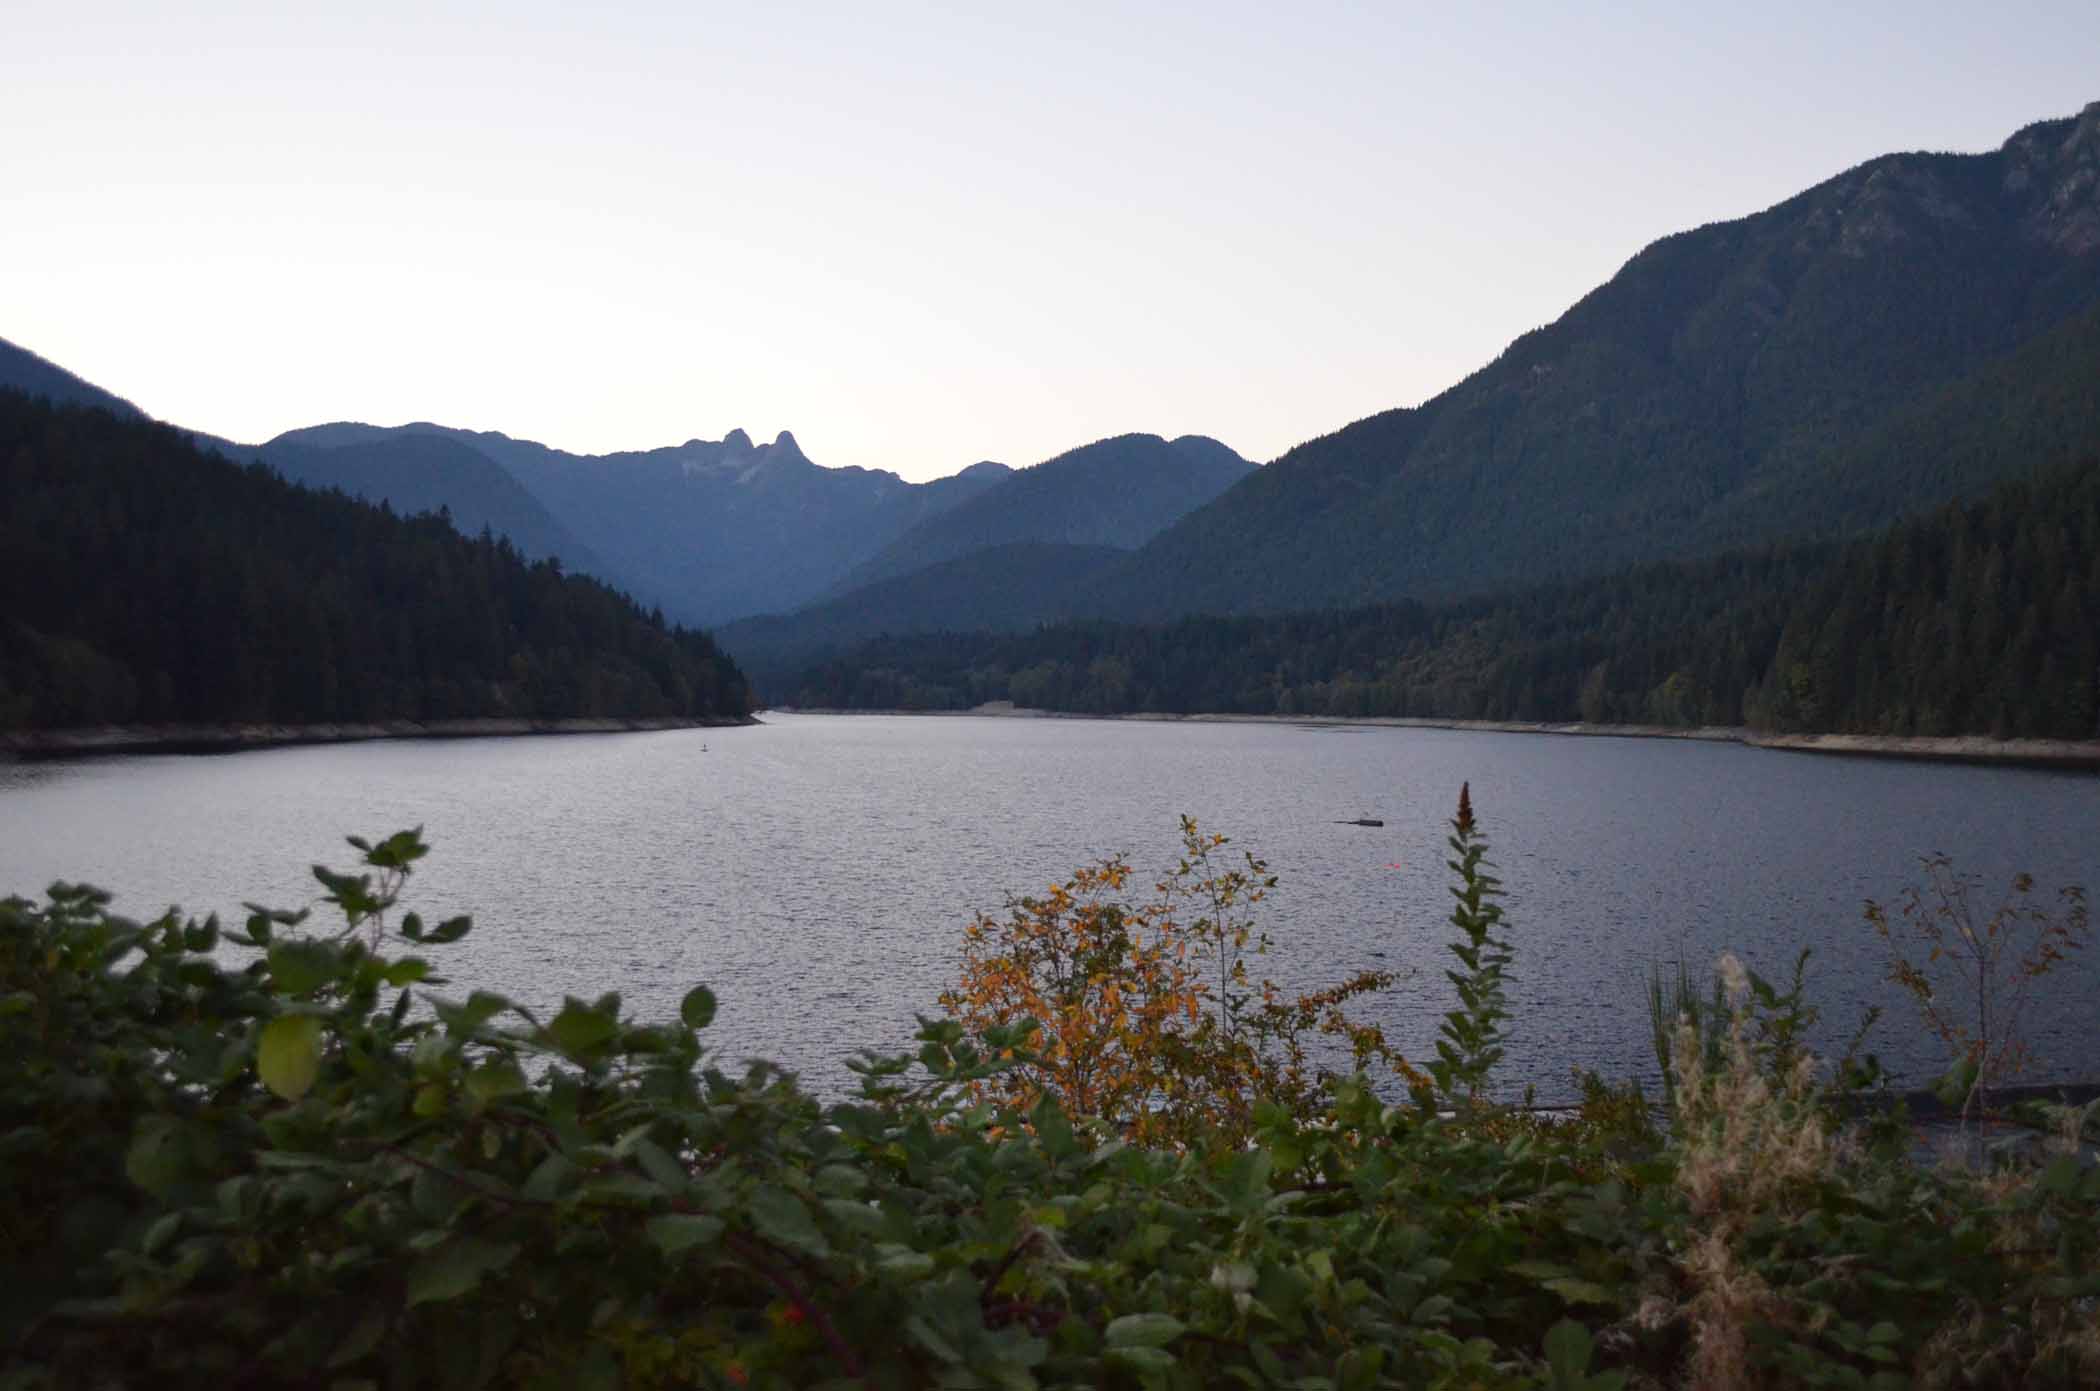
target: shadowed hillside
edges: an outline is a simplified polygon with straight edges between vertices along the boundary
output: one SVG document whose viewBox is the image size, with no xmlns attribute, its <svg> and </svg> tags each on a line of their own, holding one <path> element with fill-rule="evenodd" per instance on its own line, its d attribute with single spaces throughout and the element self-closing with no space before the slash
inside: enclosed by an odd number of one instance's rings
<svg viewBox="0 0 2100 1391">
<path fill-rule="evenodd" d="M 1989 155 L 1891 154 L 1858 167 L 1758 215 L 1664 238 L 1553 324 L 1516 340 L 1493 364 L 1417 409 L 1389 411 L 1298 447 L 1094 581 L 1074 607 L 1117 618 L 1293 609 L 1483 591 L 1789 537 L 1857 533 L 2048 461 L 2100 447 L 2091 391 L 2100 349 L 2100 107 L 2097 103 L 2077 118 L 2032 125 Z"/>
</svg>

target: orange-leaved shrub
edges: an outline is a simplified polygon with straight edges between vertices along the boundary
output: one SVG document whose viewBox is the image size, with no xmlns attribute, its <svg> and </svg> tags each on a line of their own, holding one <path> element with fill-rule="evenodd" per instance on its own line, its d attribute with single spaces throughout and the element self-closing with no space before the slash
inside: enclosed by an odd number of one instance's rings
<svg viewBox="0 0 2100 1391">
<path fill-rule="evenodd" d="M 1268 979 L 1254 980 L 1247 963 L 1272 945 L 1249 914 L 1277 884 L 1265 863 L 1244 852 L 1236 863 L 1222 853 L 1229 840 L 1182 817 L 1182 859 L 1143 899 L 1129 897 L 1130 865 L 1119 855 L 1080 869 L 1042 896 L 1009 899 L 1004 918 L 981 915 L 965 928 L 960 978 L 940 1002 L 972 1035 L 1027 1019 L 1036 1025 L 1031 1051 L 1014 1053 L 1011 1068 L 976 1083 L 979 1097 L 1027 1112 L 1044 1096 L 1137 1144 L 1187 1145 L 1202 1136 L 1242 1140 L 1254 1133 L 1257 1107 L 1267 1102 L 1303 1119 L 1319 1114 L 1326 1102 L 1312 1044 L 1322 1036 L 1336 1039 L 1356 1070 L 1384 1063 L 1414 1088 L 1428 1083 L 1375 1027 L 1349 1018 L 1347 1004 L 1392 984 L 1393 972 L 1365 969 L 1326 989 L 1292 995 Z"/>
</svg>

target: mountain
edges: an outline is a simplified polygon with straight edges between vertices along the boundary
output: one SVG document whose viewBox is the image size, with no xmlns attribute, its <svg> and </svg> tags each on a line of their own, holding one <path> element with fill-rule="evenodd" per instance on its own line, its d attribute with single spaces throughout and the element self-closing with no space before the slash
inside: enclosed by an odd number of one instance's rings
<svg viewBox="0 0 2100 1391">
<path fill-rule="evenodd" d="M 120 723 L 294 723 L 501 716 L 741 718 L 749 701 L 746 680 L 705 635 L 668 627 L 601 583 L 524 560 L 508 540 L 466 538 L 435 516 L 403 518 L 351 498 L 296 487 L 258 463 L 244 467 L 198 447 L 179 430 L 129 415 L 0 391 L 0 590 L 10 597 L 0 621 L 0 727 L 37 729 Z"/>
<path fill-rule="evenodd" d="M 1080 713 L 1182 712 L 1738 726 L 1781 732 L 2097 739 L 2100 728 L 2100 454 L 2002 483 L 1973 503 L 1948 505 L 1858 540 L 1762 547 L 1694 561 L 1662 561 L 1585 579 L 1490 596 L 1278 615 L 1198 616 L 1145 626 L 1086 620 L 1018 632 L 884 636 L 764 688 L 769 700 L 816 707 L 954 709 L 995 701 Z"/>
<path fill-rule="evenodd" d="M 1554 323 L 1517 339 L 1495 362 L 1421 406 L 1386 412 L 1295 448 L 1084 585 L 1072 610 L 1120 618 L 1160 618 L 1191 612 L 1268 612 L 1489 591 L 1788 537 L 1855 535 L 2046 463 L 2100 447 L 2093 397 L 2100 330 L 2100 102 L 2077 117 L 2033 124 L 1987 155 L 1899 154 L 1875 159 L 1754 216 L 1659 240 Z"/>
<path fill-rule="evenodd" d="M 614 583 L 684 622 L 715 624 L 747 614 L 790 609 L 817 599 L 906 530 L 993 487 L 1014 471 L 987 461 L 930 483 L 910 484 L 894 473 L 858 468 L 822 468 L 808 459 L 789 432 L 762 446 L 738 429 L 719 442 L 694 439 L 673 447 L 588 457 L 503 435 L 418 423 L 395 428 L 340 422 L 290 431 L 258 447 L 182 430 L 198 446 L 241 460 L 261 459 L 292 481 L 386 504 L 402 514 L 446 509 L 459 529 L 505 536 L 528 558 L 559 557 L 567 567 Z M 131 404 L 22 349 L 0 340 L 0 385 L 57 401 L 91 405 L 143 419 Z"/>
<path fill-rule="evenodd" d="M 808 665 L 878 635 L 980 628 L 1008 631 L 1067 616 L 1071 597 L 1081 586 L 1166 526 L 1253 472 L 1256 467 L 1213 438 L 1129 434 L 1095 442 L 1010 474 L 977 495 L 916 525 L 838 583 L 829 597 L 790 613 L 741 619 L 717 634 L 765 690 Z"/>
<path fill-rule="evenodd" d="M 1064 616 L 1059 606 L 1075 585 L 1125 555 L 1119 548 L 1020 540 L 984 548 L 900 575 L 875 581 L 838 598 L 808 606 L 792 614 L 746 617 L 717 629 L 714 636 L 748 674 L 761 694 L 784 690 L 803 669 L 885 634 L 1016 630 Z"/>
<path fill-rule="evenodd" d="M 997 484 L 1012 471 L 999 464 L 979 464 L 951 477 L 914 485 L 887 471 L 821 467 L 807 458 L 790 432 L 760 446 L 738 429 L 720 441 L 693 440 L 667 448 L 586 457 L 503 435 L 421 423 L 391 428 L 343 423 L 290 432 L 272 444 L 329 448 L 422 436 L 444 438 L 472 449 L 501 466 L 606 568 L 597 572 L 682 621 L 713 625 L 747 614 L 793 608 L 815 599 L 906 529 Z"/>
<path fill-rule="evenodd" d="M 1088 444 L 1012 474 L 988 490 L 911 528 L 835 586 L 836 595 L 991 547 L 1026 542 L 1134 549 L 1252 472 L 1255 466 L 1215 439 L 1190 435 L 1168 441 L 1150 434 L 1128 434 Z"/>
<path fill-rule="evenodd" d="M 405 434 L 319 443 L 334 438 L 323 428 L 273 440 L 256 450 L 234 449 L 233 457 L 258 457 L 289 480 L 316 489 L 334 488 L 372 503 L 384 502 L 402 516 L 445 509 L 460 532 L 472 536 L 486 529 L 509 539 L 527 559 L 559 558 L 570 570 L 606 577 L 611 569 L 546 510 L 508 471 L 478 450 L 439 434 Z"/>
<path fill-rule="evenodd" d="M 356 428 L 320 427 L 259 446 L 242 445 L 196 431 L 178 430 L 201 447 L 242 462 L 261 458 L 289 480 L 316 489 L 334 488 L 373 503 L 384 501 L 402 516 L 449 507 L 455 526 L 471 535 L 486 527 L 510 539 L 528 559 L 558 556 L 572 568 L 601 576 L 607 569 L 503 469 L 478 451 L 432 436 L 393 440 L 365 436 Z M 16 345 L 0 340 L 0 387 L 59 403 L 96 407 L 125 418 L 146 419 L 137 406 Z"/>
<path fill-rule="evenodd" d="M 144 413 L 131 403 L 76 376 L 28 350 L 0 338 L 0 388 L 14 391 L 60 403 L 97 407 L 125 417 L 144 418 Z"/>
</svg>

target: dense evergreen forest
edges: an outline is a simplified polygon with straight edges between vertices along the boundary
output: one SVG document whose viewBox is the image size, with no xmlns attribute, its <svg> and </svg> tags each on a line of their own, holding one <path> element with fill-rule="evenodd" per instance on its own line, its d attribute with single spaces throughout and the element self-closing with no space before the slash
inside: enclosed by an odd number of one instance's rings
<svg viewBox="0 0 2100 1391">
<path fill-rule="evenodd" d="M 461 537 L 442 514 L 404 518 L 340 495 L 300 490 L 260 465 L 243 467 L 201 451 L 174 428 L 0 391 L 0 594 L 0 728 L 50 728 L 115 723 L 323 722 L 480 717 L 742 717 L 749 709 L 746 680 L 705 634 L 672 628 L 597 581 L 563 574 L 558 560 L 528 564 L 506 539 Z"/>
<path fill-rule="evenodd" d="M 1601 578 L 1436 606 L 1413 603 L 1274 617 L 1192 618 L 1162 625 L 1060 624 L 1025 634 L 924 635 L 879 640 L 811 671 L 768 697 L 809 707 L 958 709 L 994 700 L 1074 713 L 1207 712 L 1736 725 L 1779 731 L 2091 738 L 2100 734 L 2100 459 L 2003 485 L 1981 502 L 1951 506 L 1866 541 L 1757 549 L 1702 562 L 1653 564 Z"/>
</svg>

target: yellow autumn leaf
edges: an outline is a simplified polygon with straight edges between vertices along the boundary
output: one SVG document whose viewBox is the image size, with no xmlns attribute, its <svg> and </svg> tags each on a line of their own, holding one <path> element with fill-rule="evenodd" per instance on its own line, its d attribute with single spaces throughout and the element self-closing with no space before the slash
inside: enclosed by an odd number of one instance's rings
<svg viewBox="0 0 2100 1391">
<path fill-rule="evenodd" d="M 296 1101 L 312 1087 L 318 1075 L 320 1056 L 321 1020 L 311 1015 L 283 1015 L 271 1021 L 263 1030 L 257 1045 L 257 1071 L 261 1080 L 272 1092 L 289 1101 Z"/>
</svg>

